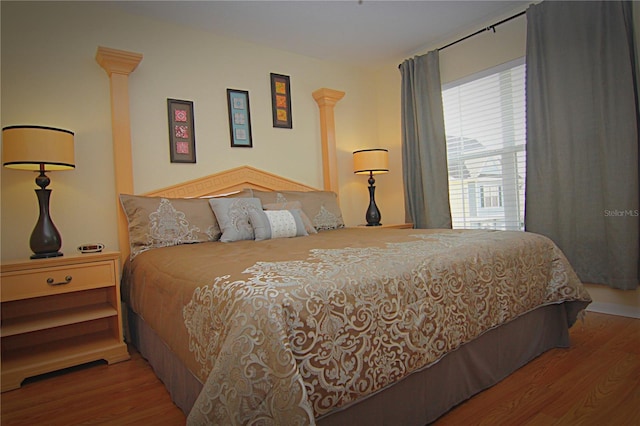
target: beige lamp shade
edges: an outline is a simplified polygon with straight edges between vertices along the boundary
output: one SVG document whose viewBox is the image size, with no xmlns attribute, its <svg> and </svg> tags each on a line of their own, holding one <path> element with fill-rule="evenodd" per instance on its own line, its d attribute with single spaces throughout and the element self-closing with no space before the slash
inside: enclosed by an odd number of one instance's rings
<svg viewBox="0 0 640 426">
<path fill-rule="evenodd" d="M 380 174 L 389 172 L 388 163 L 388 149 L 364 149 L 364 150 L 353 151 L 354 173 L 359 174 Z"/>
<path fill-rule="evenodd" d="M 2 129 L 2 162 L 5 167 L 14 169 L 36 171 L 40 171 L 42 164 L 46 171 L 74 169 L 75 165 L 74 152 L 74 133 L 70 131 L 56 128 L 37 126 L 10 126 Z"/>
</svg>

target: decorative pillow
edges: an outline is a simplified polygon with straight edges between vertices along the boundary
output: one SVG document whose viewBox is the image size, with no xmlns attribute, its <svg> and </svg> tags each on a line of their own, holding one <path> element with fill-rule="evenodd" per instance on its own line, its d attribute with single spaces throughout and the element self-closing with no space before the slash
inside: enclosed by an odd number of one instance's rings
<svg viewBox="0 0 640 426">
<path fill-rule="evenodd" d="M 309 218 L 302 210 L 302 205 L 300 201 L 290 201 L 292 202 L 274 203 L 263 204 L 263 210 L 287 210 L 298 209 L 303 223 L 308 234 L 313 234 L 317 233 L 317 231 Z"/>
<path fill-rule="evenodd" d="M 213 198 L 208 200 L 211 207 L 218 221 L 222 234 L 219 241 L 226 242 L 230 242 L 242 240 L 253 240 L 255 237 L 253 228 L 249 221 L 249 212 L 253 210 L 262 211 L 261 201 L 257 198 Z"/>
<path fill-rule="evenodd" d="M 127 217 L 130 247 L 130 258 L 133 259 L 139 254 L 150 249 L 188 243 L 194 243 L 210 241 L 217 241 L 220 237 L 221 231 L 215 216 L 209 206 L 208 200 L 195 198 L 191 199 L 173 199 L 161 197 L 150 197 L 121 194 L 120 200 Z"/>
<path fill-rule="evenodd" d="M 344 222 L 340 208 L 338 204 L 337 196 L 334 192 L 328 191 L 263 191 L 253 189 L 253 196 L 259 198 L 263 204 L 276 203 L 283 203 L 295 201 L 299 201 L 302 206 L 302 211 L 308 216 L 316 230 L 329 230 L 345 227 Z"/>
<path fill-rule="evenodd" d="M 281 210 L 259 211 L 255 210 L 249 211 L 249 218 L 254 231 L 256 241 L 279 238 L 286 238 L 302 236 L 307 236 L 309 235 L 305 229 L 303 222 L 300 216 L 301 210 L 296 209 L 290 210 Z"/>
</svg>

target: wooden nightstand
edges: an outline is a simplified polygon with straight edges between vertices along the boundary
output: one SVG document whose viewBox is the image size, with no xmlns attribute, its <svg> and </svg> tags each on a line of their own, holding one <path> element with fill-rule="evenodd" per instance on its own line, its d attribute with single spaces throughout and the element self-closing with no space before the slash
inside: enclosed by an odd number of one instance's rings
<svg viewBox="0 0 640 426">
<path fill-rule="evenodd" d="M 400 229 L 412 229 L 414 224 L 410 223 L 403 223 L 401 224 L 383 224 L 379 226 L 374 226 L 358 225 L 358 227 L 360 227 L 372 229 L 391 228 Z"/>
<path fill-rule="evenodd" d="M 7 262 L 1 266 L 0 281 L 1 323 L 0 327 L 1 349 L 1 388 L 2 392 L 20 387 L 25 378 L 97 360 L 105 359 L 109 364 L 129 359 L 127 348 L 123 341 L 119 278 L 119 252 L 106 252 L 44 259 Z"/>
</svg>

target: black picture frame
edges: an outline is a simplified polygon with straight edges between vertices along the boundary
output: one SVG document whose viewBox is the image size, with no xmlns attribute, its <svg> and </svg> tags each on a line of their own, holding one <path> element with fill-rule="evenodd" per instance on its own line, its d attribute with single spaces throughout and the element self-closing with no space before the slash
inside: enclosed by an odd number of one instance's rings
<svg viewBox="0 0 640 426">
<path fill-rule="evenodd" d="M 227 89 L 227 97 L 229 120 L 230 137 L 231 141 L 231 147 L 244 147 L 249 148 L 253 147 L 252 140 L 249 92 L 244 90 L 231 89 Z"/>
<path fill-rule="evenodd" d="M 170 150 L 170 159 L 171 163 L 196 163 L 195 129 L 194 124 L 194 110 L 192 101 L 167 98 L 168 119 Z"/>
<path fill-rule="evenodd" d="M 292 124 L 291 91 L 290 86 L 290 77 L 286 75 L 270 73 L 271 87 L 272 113 L 273 127 L 280 128 L 285 128 L 292 129 Z"/>
</svg>

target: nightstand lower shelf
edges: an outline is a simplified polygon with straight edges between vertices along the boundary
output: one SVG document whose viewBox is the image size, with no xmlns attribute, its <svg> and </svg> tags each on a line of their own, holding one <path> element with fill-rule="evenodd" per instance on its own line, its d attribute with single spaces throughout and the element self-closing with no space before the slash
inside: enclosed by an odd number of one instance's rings
<svg viewBox="0 0 640 426">
<path fill-rule="evenodd" d="M 75 337 L 30 347 L 2 353 L 2 383 L 1 388 L 2 392 L 19 388 L 22 381 L 26 378 L 50 372 L 69 367 L 103 359 L 110 364 L 126 360 L 130 358 L 126 345 L 120 340 L 113 336 L 113 332 L 106 331 Z"/>
<path fill-rule="evenodd" d="M 42 330 L 90 321 L 103 318 L 116 317 L 118 314 L 116 309 L 108 303 L 102 303 L 63 310 L 51 313 L 43 313 L 24 318 L 8 319 L 2 322 L 1 337 L 5 337 Z"/>
</svg>

